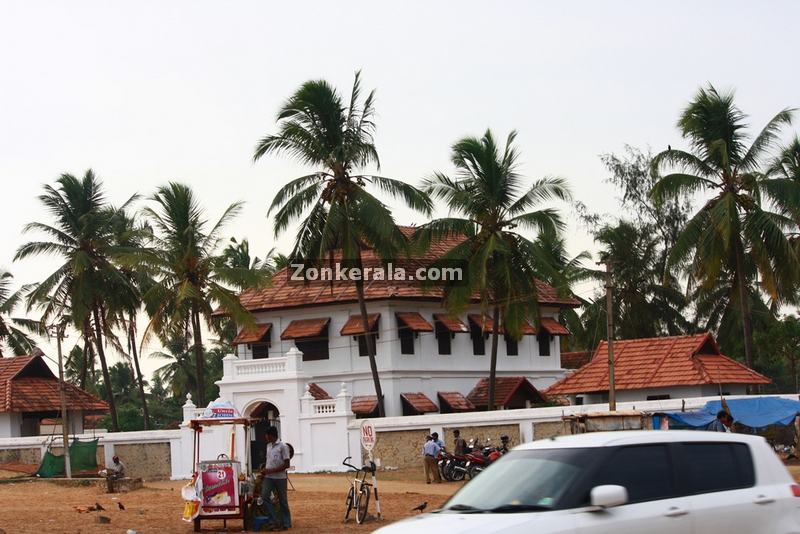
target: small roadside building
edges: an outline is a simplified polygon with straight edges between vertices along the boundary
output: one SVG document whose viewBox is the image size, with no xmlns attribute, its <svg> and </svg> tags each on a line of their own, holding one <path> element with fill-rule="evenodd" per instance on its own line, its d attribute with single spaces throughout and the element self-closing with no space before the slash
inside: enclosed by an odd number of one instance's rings
<svg viewBox="0 0 800 534">
<path fill-rule="evenodd" d="M 59 382 L 40 354 L 7 358 L 0 358 L 0 438 L 7 438 L 39 435 L 42 421 L 60 417 L 60 403 Z M 104 414 L 110 412 L 106 402 L 69 383 L 65 383 L 66 401 L 70 426 L 70 433 L 83 433 L 83 416 L 87 414 Z"/>
<path fill-rule="evenodd" d="M 614 341 L 615 379 L 616 398 L 618 402 L 700 397 L 704 396 L 745 394 L 748 386 L 770 384 L 771 380 L 742 364 L 722 354 L 712 334 L 702 334 Z M 598 346 L 589 362 L 548 388 L 544 393 L 549 396 L 568 398 L 571 404 L 607 403 L 609 386 L 608 375 L 608 345 L 604 340 Z"/>
</svg>

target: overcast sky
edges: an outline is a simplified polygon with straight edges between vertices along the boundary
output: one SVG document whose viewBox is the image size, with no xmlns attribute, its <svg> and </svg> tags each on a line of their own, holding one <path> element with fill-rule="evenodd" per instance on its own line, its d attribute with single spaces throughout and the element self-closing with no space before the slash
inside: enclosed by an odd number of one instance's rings
<svg viewBox="0 0 800 534">
<path fill-rule="evenodd" d="M 712 82 L 719 88 L 736 88 L 738 103 L 757 128 L 782 108 L 799 106 L 797 57 L 800 2 L 467 2 L 332 2 L 158 1 L 112 2 L 0 0 L 0 177 L 4 190 L 0 212 L 0 266 L 11 269 L 18 283 L 37 282 L 57 264 L 44 258 L 12 263 L 16 248 L 29 237 L 20 234 L 24 222 L 48 219 L 35 198 L 44 184 L 65 173 L 81 174 L 90 167 L 103 179 L 111 201 L 120 203 L 134 193 L 147 195 L 170 179 L 192 184 L 213 219 L 232 201 L 247 201 L 243 214 L 229 229 L 230 236 L 247 237 L 259 256 L 273 246 L 289 249 L 291 233 L 275 241 L 265 210 L 279 186 L 309 170 L 291 161 L 270 157 L 252 164 L 253 147 L 260 136 L 275 131 L 275 113 L 282 101 L 305 80 L 324 77 L 347 93 L 355 70 L 362 69 L 365 88 L 377 88 L 378 131 L 376 139 L 384 175 L 415 183 L 435 170 L 448 170 L 449 145 L 463 135 L 480 135 L 488 126 L 500 137 L 517 128 L 525 176 L 561 175 L 569 180 L 576 197 L 595 211 L 618 211 L 618 204 L 597 155 L 622 151 L 625 144 L 658 149 L 683 146 L 674 125 L 680 111 L 701 84 Z M 591 239 L 573 223 L 568 240 L 573 252 L 593 247 Z M 397 208 L 398 223 L 420 222 L 413 214 Z"/>
</svg>

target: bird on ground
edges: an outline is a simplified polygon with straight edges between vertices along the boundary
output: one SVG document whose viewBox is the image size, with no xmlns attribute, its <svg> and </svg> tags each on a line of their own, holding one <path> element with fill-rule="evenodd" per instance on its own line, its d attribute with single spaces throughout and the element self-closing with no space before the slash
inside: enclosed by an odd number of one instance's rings
<svg viewBox="0 0 800 534">
<path fill-rule="evenodd" d="M 124 505 L 120 502 L 116 503 L 118 504 L 118 508 L 121 510 L 125 510 L 125 509 Z"/>
<path fill-rule="evenodd" d="M 428 503 L 426 501 L 411 510 L 412 512 L 415 511 L 419 511 L 421 514 L 426 508 Z"/>
<path fill-rule="evenodd" d="M 99 504 L 101 503 L 96 502 L 94 506 L 94 510 L 97 511 L 105 511 L 105 509 L 104 507 Z"/>
</svg>

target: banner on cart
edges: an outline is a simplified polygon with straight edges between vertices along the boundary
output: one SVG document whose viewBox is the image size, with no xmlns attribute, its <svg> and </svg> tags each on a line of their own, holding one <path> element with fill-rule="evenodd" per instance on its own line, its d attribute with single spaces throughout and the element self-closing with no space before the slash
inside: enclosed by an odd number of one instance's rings
<svg viewBox="0 0 800 534">
<path fill-rule="evenodd" d="M 230 509 L 236 506 L 236 485 L 238 482 L 233 466 L 229 464 L 205 464 L 202 469 L 202 504 L 204 509 L 208 507 L 213 508 L 221 508 Z"/>
<path fill-rule="evenodd" d="M 202 418 L 205 419 L 234 419 L 239 417 L 239 412 L 229 400 L 217 399 L 209 404 L 203 413 Z"/>
</svg>

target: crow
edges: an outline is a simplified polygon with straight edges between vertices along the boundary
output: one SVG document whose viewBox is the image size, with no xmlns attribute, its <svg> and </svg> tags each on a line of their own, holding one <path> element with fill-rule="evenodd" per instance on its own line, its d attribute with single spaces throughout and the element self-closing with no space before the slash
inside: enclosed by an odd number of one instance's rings
<svg viewBox="0 0 800 534">
<path fill-rule="evenodd" d="M 428 503 L 426 501 L 411 510 L 412 512 L 415 511 L 419 511 L 421 514 L 426 508 Z"/>
<path fill-rule="evenodd" d="M 124 505 L 120 502 L 117 502 L 119 510 L 125 510 L 125 509 Z"/>
<path fill-rule="evenodd" d="M 105 511 L 105 508 L 100 505 L 100 503 L 96 502 L 94 506 L 94 510 L 97 511 Z"/>
<path fill-rule="evenodd" d="M 668 144 L 668 149 L 666 150 L 670 151 L 672 150 L 671 147 L 672 146 Z"/>
</svg>

